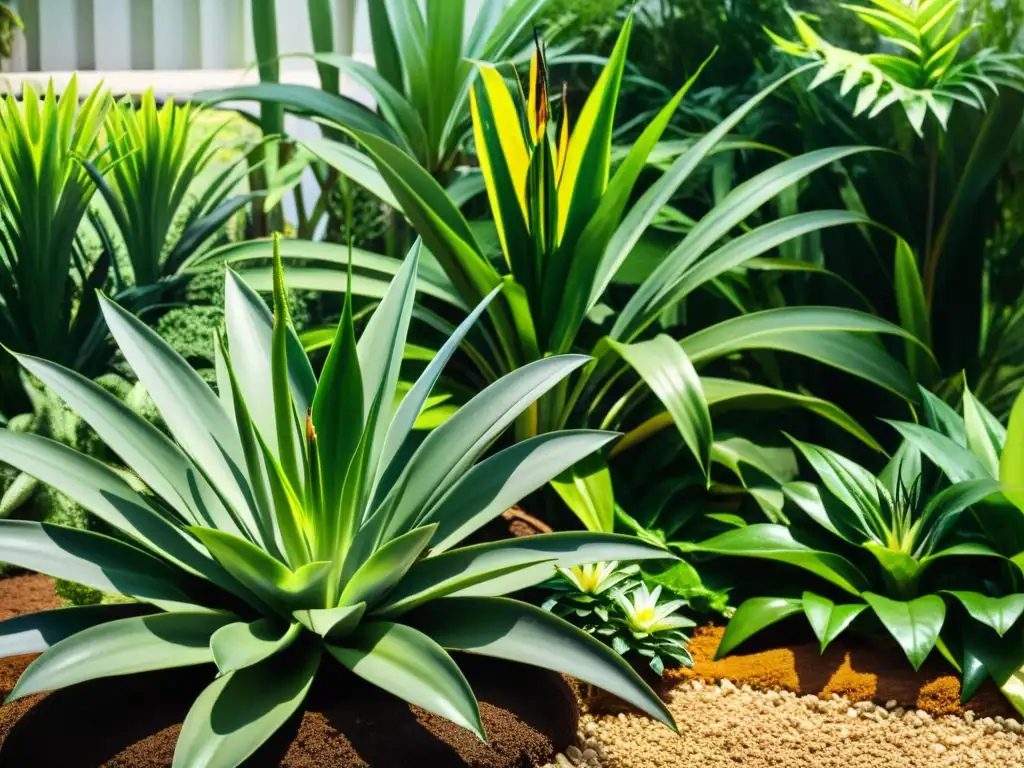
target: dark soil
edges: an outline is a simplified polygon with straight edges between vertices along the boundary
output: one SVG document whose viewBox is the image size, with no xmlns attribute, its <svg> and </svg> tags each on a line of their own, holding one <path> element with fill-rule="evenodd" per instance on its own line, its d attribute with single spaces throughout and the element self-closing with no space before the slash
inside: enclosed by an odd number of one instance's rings
<svg viewBox="0 0 1024 768">
<path fill-rule="evenodd" d="M 293 718 L 247 765 L 251 768 L 334 768 L 418 765 L 490 768 L 509 768 L 546 763 L 575 740 L 578 720 L 577 701 L 572 687 L 557 674 L 529 667 L 464 655 L 457 658 L 478 697 L 489 744 L 484 746 L 474 735 L 444 719 L 407 704 L 353 676 L 328 658 L 301 715 Z M 216 672 L 211 666 L 94 681 L 57 692 L 29 697 L 0 708 L 0 768 L 169 768 L 180 727 L 192 702 Z M 60 606 L 49 578 L 34 575 L 0 581 L 0 617 Z M 6 697 L 33 655 L 0 660 L 0 684 Z M 60 738 L 54 738 L 54 724 L 59 724 Z"/>
</svg>

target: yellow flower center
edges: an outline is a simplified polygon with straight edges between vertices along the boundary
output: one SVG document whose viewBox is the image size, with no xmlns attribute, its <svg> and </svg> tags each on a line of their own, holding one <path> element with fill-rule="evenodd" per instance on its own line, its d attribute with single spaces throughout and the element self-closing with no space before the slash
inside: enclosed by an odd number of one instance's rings
<svg viewBox="0 0 1024 768">
<path fill-rule="evenodd" d="M 634 616 L 636 623 L 642 626 L 646 626 L 653 622 L 655 618 L 655 609 L 648 607 L 637 610 Z"/>
<path fill-rule="evenodd" d="M 600 573 L 596 568 L 592 569 L 581 569 L 573 569 L 576 576 L 579 582 L 580 588 L 583 592 L 592 593 L 596 591 L 600 585 Z"/>
</svg>

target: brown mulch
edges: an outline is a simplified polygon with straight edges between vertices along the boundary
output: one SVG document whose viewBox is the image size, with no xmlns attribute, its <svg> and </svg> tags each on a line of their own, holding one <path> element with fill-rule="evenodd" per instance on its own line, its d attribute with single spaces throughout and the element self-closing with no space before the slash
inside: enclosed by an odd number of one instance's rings
<svg viewBox="0 0 1024 768">
<path fill-rule="evenodd" d="M 724 632 L 724 628 L 710 625 L 698 629 L 691 640 L 690 649 L 694 659 L 694 668 L 679 668 L 666 674 L 670 680 L 700 679 L 706 681 L 729 680 L 737 686 L 747 684 L 756 689 L 786 691 L 829 698 L 836 694 L 852 702 L 867 701 L 886 702 L 895 700 L 898 705 L 922 710 L 934 715 L 959 714 L 968 708 L 983 716 L 1016 717 L 1016 713 L 993 683 L 986 684 L 965 707 L 960 705 L 960 680 L 947 663 L 934 653 L 916 673 L 898 647 L 859 642 L 854 638 L 841 636 L 821 654 L 816 643 L 799 644 L 744 654 L 733 654 L 715 662 L 714 657 Z"/>
</svg>

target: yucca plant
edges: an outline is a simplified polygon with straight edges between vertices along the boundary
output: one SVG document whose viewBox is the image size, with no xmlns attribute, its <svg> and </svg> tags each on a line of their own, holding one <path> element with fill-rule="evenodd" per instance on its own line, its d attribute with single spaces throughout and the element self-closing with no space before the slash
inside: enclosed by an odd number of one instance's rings
<svg viewBox="0 0 1024 768">
<path fill-rule="evenodd" d="M 465 0 L 427 0 L 425 5 L 417 0 L 368 0 L 368 10 L 374 65 L 335 53 L 327 41 L 314 46 L 323 89 L 277 82 L 267 63 L 269 78 L 261 75 L 261 84 L 200 93 L 196 97 L 208 103 L 245 100 L 257 101 L 269 108 L 369 131 L 393 142 L 417 160 L 433 176 L 444 183 L 461 157 L 462 147 L 470 132 L 469 89 L 475 75 L 472 60 L 498 60 L 515 54 L 528 59 L 529 49 L 522 49 L 531 23 L 551 0 L 524 0 L 485 2 L 472 25 L 468 24 Z M 342 148 L 314 141 L 304 142 L 313 152 L 345 173 L 358 173 L 358 156 Z M 377 103 L 376 114 L 357 101 L 338 94 L 339 70 L 368 91 Z M 325 32 L 323 3 L 313 0 L 309 3 L 314 41 Z M 265 7 L 264 0 L 253 3 Z"/>
<path fill-rule="evenodd" d="M 232 194 L 245 175 L 244 157 L 230 164 L 200 186 L 196 183 L 205 173 L 219 150 L 219 128 L 200 136 L 195 118 L 201 113 L 190 104 L 176 105 L 172 98 L 158 108 L 152 88 L 143 93 L 139 107 L 127 98 L 110 111 L 105 123 L 105 159 L 110 165 L 106 176 L 90 164 L 86 165 L 109 207 L 126 248 L 136 287 L 149 287 L 176 274 L 183 263 L 221 230 L 228 220 L 254 198 L 252 194 Z"/>
<path fill-rule="evenodd" d="M 877 30 L 884 39 L 899 49 L 899 54 L 887 53 L 860 54 L 830 44 L 815 32 L 806 15 L 789 9 L 800 42 L 789 41 L 770 31 L 769 35 L 782 51 L 798 57 L 819 60 L 822 64 L 810 86 L 811 90 L 832 79 L 841 78 L 842 95 L 858 90 L 854 114 L 866 113 L 872 118 L 891 105 L 900 104 L 915 132 L 922 136 L 926 117 L 930 112 L 945 129 L 954 102 L 960 102 L 980 110 L 986 109 L 985 92 L 998 92 L 998 85 L 1024 89 L 1024 74 L 1018 65 L 1020 55 L 986 49 L 957 62 L 960 47 L 976 26 L 957 29 L 956 24 L 961 7 L 961 0 L 870 0 L 871 5 L 843 5 L 863 22 Z"/>
<path fill-rule="evenodd" d="M 283 281 L 277 261 L 273 317 L 257 294 L 229 272 L 227 280 L 227 332 L 218 363 L 218 394 L 144 324 L 108 299 L 102 299 L 104 317 L 121 350 L 164 417 L 173 439 L 166 437 L 83 377 L 47 360 L 19 355 L 20 362 L 74 407 L 150 489 L 141 494 L 104 465 L 41 437 L 0 431 L 0 458 L 79 501 L 118 531 L 119 538 L 28 522 L 0 521 L 0 560 L 137 599 L 135 603 L 22 615 L 4 626 L 4 654 L 44 652 L 19 679 L 13 699 L 99 677 L 199 664 L 216 664 L 219 673 L 189 711 L 176 747 L 174 766 L 238 767 L 298 709 L 327 656 L 368 681 L 484 736 L 476 699 L 447 650 L 469 651 L 558 670 L 603 687 L 674 727 L 666 707 L 616 654 L 592 638 L 538 608 L 502 596 L 550 578 L 555 566 L 569 567 L 598 560 L 664 558 L 664 551 L 620 535 L 563 533 L 456 548 L 460 541 L 565 467 L 615 438 L 608 432 L 574 431 L 544 435 L 476 462 L 519 412 L 587 359 L 579 356 L 554 356 L 517 370 L 488 387 L 416 448 L 408 443 L 410 429 L 448 358 L 487 304 L 475 310 L 411 389 L 396 403 L 399 364 L 411 314 L 418 254 L 414 249 L 357 342 L 349 300 L 318 382 L 289 324 Z M 216 715 L 231 710 L 230 724 Z"/>
<path fill-rule="evenodd" d="M 98 140 L 102 125 L 112 102 L 108 91 L 99 86 L 79 106 L 77 80 L 73 76 L 59 99 L 51 80 L 42 96 L 26 82 L 20 101 L 10 93 L 0 103 L 0 317 L 0 343 L 11 349 L 45 356 L 91 376 L 101 373 L 107 362 L 102 335 L 95 334 L 99 310 L 93 291 L 102 287 L 107 277 L 110 255 L 106 254 L 91 264 L 77 235 L 95 188 L 82 160 L 94 159 L 101 174 L 109 167 L 109 159 L 100 156 Z M 16 368 L 5 354 L 0 362 L 4 411 L 9 417 L 23 408 L 25 402 Z M 75 295 L 82 290 L 81 302 Z"/>
<path fill-rule="evenodd" d="M 864 149 L 843 147 L 815 151 L 782 162 L 735 189 L 665 254 L 619 310 L 606 311 L 616 301 L 609 288 L 661 207 L 728 133 L 784 81 L 756 95 L 690 148 L 629 208 L 630 199 L 645 163 L 693 80 L 682 86 L 611 174 L 612 129 L 632 22 L 629 17 L 604 71 L 575 121 L 564 107 L 556 126 L 542 49 L 534 51 L 527 88 L 509 87 L 497 67 L 481 62 L 470 94 L 478 154 L 504 260 L 493 264 L 455 200 L 399 146 L 351 126 L 389 188 L 388 194 L 420 234 L 436 263 L 424 262 L 420 270 L 421 318 L 427 326 L 444 327 L 446 320 L 424 304 L 439 301 L 447 311 L 467 311 L 501 284 L 505 290 L 488 308 L 488 330 L 465 345 L 471 367 L 448 393 L 455 405 L 470 381 L 491 381 L 525 363 L 579 350 L 597 359 L 552 390 L 517 419 L 516 436 L 521 440 L 570 425 L 618 428 L 637 402 L 653 391 L 669 415 L 667 423 L 645 423 L 628 433 L 622 445 L 634 446 L 666 424 L 676 424 L 702 475 L 708 473 L 713 439 L 707 393 L 725 406 L 751 399 L 818 412 L 873 444 L 872 438 L 840 409 L 827 401 L 742 382 L 699 377 L 697 369 L 717 359 L 753 350 L 779 350 L 804 355 L 868 379 L 913 401 L 919 396 L 906 371 L 888 356 L 874 334 L 912 335 L 871 315 L 834 307 L 793 307 L 746 314 L 689 334 L 670 321 L 667 334 L 653 335 L 655 324 L 696 290 L 713 286 L 718 278 L 796 238 L 832 227 L 870 222 L 851 211 L 819 211 L 762 223 L 751 220 L 768 201 L 810 174 Z M 593 457 L 587 465 L 559 479 L 555 486 L 589 529 L 611 530 L 614 512 L 610 478 L 602 457 Z M 311 266 L 289 270 L 291 284 L 305 288 L 344 291 L 349 288 L 342 271 L 322 267 L 345 262 L 343 247 L 287 240 L 282 246 L 287 259 L 307 259 Z M 360 278 L 351 289 L 369 298 L 379 297 L 384 274 L 397 268 L 386 259 L 361 253 L 354 262 Z M 266 258 L 269 242 L 229 247 L 209 256 L 211 263 Z M 249 274 L 258 289 L 269 288 L 266 270 Z M 620 387 L 632 366 L 643 382 Z M 419 352 L 429 358 L 433 348 L 421 343 Z"/>
<path fill-rule="evenodd" d="M 795 567 L 820 578 L 820 586 L 796 596 L 781 594 L 749 598 L 738 607 L 727 628 L 718 653 L 723 656 L 756 632 L 789 616 L 803 612 L 823 649 L 855 623 L 870 630 L 861 617 L 872 615 L 898 644 L 916 670 L 936 647 L 964 674 L 963 697 L 965 702 L 991 674 L 1004 687 L 1008 679 L 1000 672 L 1009 664 L 1015 672 L 1024 660 L 1019 657 L 1024 600 L 1019 573 L 1007 576 L 1008 562 L 997 550 L 994 541 L 977 529 L 981 506 L 1004 490 L 1002 483 L 989 476 L 968 476 L 962 471 L 951 484 L 935 477 L 921 459 L 932 451 L 918 450 L 919 441 L 905 443 L 879 477 L 834 451 L 793 440 L 822 483 L 793 482 L 784 487 L 788 497 L 822 536 L 797 524 L 790 526 L 758 524 L 737 528 L 685 549 L 722 555 L 759 558 Z M 1009 695 L 1015 706 L 1024 706 L 1024 698 Z"/>
</svg>

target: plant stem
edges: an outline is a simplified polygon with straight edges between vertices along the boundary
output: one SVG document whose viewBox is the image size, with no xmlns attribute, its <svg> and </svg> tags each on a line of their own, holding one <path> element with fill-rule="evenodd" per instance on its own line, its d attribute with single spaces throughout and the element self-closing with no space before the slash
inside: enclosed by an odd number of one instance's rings
<svg viewBox="0 0 1024 768">
<path fill-rule="evenodd" d="M 927 306 L 930 312 L 933 302 L 936 276 L 939 253 L 932 253 L 933 241 L 933 232 L 935 221 L 935 211 L 938 176 L 938 141 L 937 137 L 927 142 L 929 168 L 928 187 L 928 200 L 927 204 L 924 247 L 925 269 L 924 283 Z"/>
</svg>

